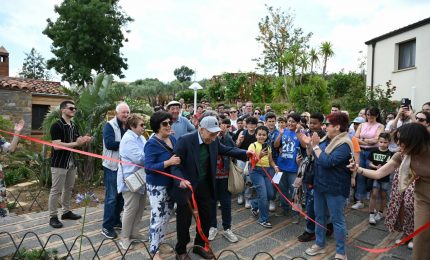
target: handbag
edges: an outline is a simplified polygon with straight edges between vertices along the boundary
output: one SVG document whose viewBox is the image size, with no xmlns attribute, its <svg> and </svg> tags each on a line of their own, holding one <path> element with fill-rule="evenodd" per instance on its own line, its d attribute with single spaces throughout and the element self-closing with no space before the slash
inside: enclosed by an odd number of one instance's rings
<svg viewBox="0 0 430 260">
<path fill-rule="evenodd" d="M 141 189 L 142 188 L 146 189 L 146 174 L 144 168 L 141 168 L 126 178 L 124 178 L 123 171 L 122 163 L 120 163 L 122 173 L 123 181 L 127 187 L 131 192 L 135 192 Z"/>
<path fill-rule="evenodd" d="M 242 175 L 242 169 L 235 163 L 230 159 L 230 164 L 228 180 L 228 191 L 233 194 L 237 194 L 243 192 L 245 185 L 244 179 Z"/>
<path fill-rule="evenodd" d="M 142 168 L 125 178 L 124 181 L 127 187 L 131 192 L 135 192 L 139 190 L 143 187 L 145 190 L 146 186 L 146 180 L 145 182 L 146 177 L 146 174 L 144 169 Z"/>
</svg>

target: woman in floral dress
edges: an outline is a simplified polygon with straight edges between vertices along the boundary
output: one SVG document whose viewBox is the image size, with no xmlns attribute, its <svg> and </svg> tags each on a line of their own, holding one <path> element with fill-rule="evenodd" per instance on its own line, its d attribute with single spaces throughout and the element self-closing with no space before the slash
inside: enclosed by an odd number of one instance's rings
<svg viewBox="0 0 430 260">
<path fill-rule="evenodd" d="M 8 214 L 6 191 L 6 188 L 4 178 L 4 171 L 3 173 L 1 162 L 0 164 L 0 219 L 6 217 Z M 11 142 L 7 142 L 5 138 L 3 138 L 0 134 L 0 152 L 14 152 L 17 146 L 18 141 L 20 137 L 14 136 Z M 14 129 L 16 134 L 20 133 L 24 126 L 24 121 L 20 120 L 19 124 L 15 124 L 15 128 Z"/>
</svg>

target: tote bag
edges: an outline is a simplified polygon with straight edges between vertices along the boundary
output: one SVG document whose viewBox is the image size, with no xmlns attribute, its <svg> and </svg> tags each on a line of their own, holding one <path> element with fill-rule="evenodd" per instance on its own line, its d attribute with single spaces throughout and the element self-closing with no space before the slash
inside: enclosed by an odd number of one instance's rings
<svg viewBox="0 0 430 260">
<path fill-rule="evenodd" d="M 244 179 L 242 175 L 242 169 L 230 159 L 230 165 L 228 181 L 228 191 L 233 194 L 237 194 L 243 192 L 245 186 Z"/>
</svg>

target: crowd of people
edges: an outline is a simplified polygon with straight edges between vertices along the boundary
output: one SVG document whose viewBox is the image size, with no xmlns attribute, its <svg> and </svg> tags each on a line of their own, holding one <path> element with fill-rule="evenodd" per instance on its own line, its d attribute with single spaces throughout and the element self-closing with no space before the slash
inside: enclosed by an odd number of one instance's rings
<svg viewBox="0 0 430 260">
<path fill-rule="evenodd" d="M 301 208 L 308 216 L 303 234 L 296 234 L 300 242 L 316 241 L 305 253 L 312 256 L 326 252 L 326 237 L 334 235 L 336 243 L 336 259 L 346 259 L 346 240 L 348 231 L 345 219 L 345 209 L 362 210 L 368 208 L 370 226 L 384 219 L 387 230 L 403 232 L 397 244 L 430 219 L 430 186 L 429 158 L 430 102 L 424 104 L 421 111 L 415 113 L 410 104 L 402 104 L 396 113 L 381 113 L 377 107 L 363 108 L 358 115 L 352 117 L 338 105 L 333 105 L 328 115 L 314 111 L 298 113 L 292 110 L 276 114 L 268 104 L 261 110 L 250 101 L 229 107 L 219 103 L 214 110 L 205 100 L 198 105 L 194 114 L 193 107 L 181 101 L 170 101 L 166 106 L 158 106 L 148 121 L 152 132 L 147 140 L 144 136 L 146 119 L 136 114 L 130 114 L 130 109 L 126 103 L 117 104 L 115 117 L 106 123 L 103 130 L 103 156 L 127 162 L 123 164 L 103 159 L 105 194 L 103 222 L 101 232 L 106 238 L 114 239 L 118 237 L 117 231 L 122 228 L 119 245 L 124 249 L 132 247 L 133 241 L 150 239 L 149 249 L 156 259 L 163 259 L 163 255 L 172 252 L 164 243 L 169 220 L 176 208 L 176 222 L 177 242 L 175 249 L 178 259 L 190 259 L 187 253 L 187 245 L 191 240 L 189 230 L 194 212 L 190 202 L 191 186 L 195 196 L 202 230 L 197 230 L 192 251 L 206 259 L 214 258 L 213 252 L 206 247 L 201 232 L 211 241 L 218 235 L 217 220 L 217 207 L 221 210 L 222 234 L 231 244 L 239 241 L 232 226 L 232 195 L 227 188 L 230 169 L 234 163 L 243 171 L 245 190 L 237 196 L 237 203 L 250 210 L 250 217 L 255 217 L 257 225 L 271 229 L 271 215 L 292 218 L 297 222 Z M 70 201 L 76 173 L 73 153 L 55 147 L 52 156 L 52 186 L 49 199 L 50 226 L 60 229 L 63 225 L 58 216 L 57 203 L 61 194 L 62 220 L 75 220 L 81 217 L 70 210 Z M 61 117 L 51 128 L 52 142 L 72 149 L 92 141 L 92 137 L 80 135 L 72 120 L 77 108 L 72 101 L 66 101 L 60 104 Z M 430 230 L 426 230 L 407 243 L 413 251 L 414 259 L 430 259 L 429 251 L 424 244 L 430 237 Z M 129 189 L 124 179 L 139 171 L 145 176 L 146 185 L 135 191 Z M 146 201 L 149 200 L 150 208 L 149 238 L 145 238 L 139 232 Z M 160 171 L 174 175 L 177 179 L 161 175 Z M 278 184 L 271 179 L 276 175 L 281 176 Z M 19 133 L 23 123 L 14 127 Z M 9 146 L 2 140 L 2 149 Z M 135 165 L 145 165 L 145 171 Z M 279 185 L 280 195 L 274 185 Z"/>
</svg>

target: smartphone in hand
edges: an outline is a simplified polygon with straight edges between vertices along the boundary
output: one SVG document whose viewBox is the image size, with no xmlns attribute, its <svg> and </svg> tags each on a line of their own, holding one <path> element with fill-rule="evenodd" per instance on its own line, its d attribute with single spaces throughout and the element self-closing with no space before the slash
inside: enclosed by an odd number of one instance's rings
<svg viewBox="0 0 430 260">
<path fill-rule="evenodd" d="M 268 148 L 268 143 L 266 142 L 262 144 L 262 150 L 267 150 Z"/>
<path fill-rule="evenodd" d="M 296 154 L 298 155 L 302 155 L 301 150 L 301 148 L 299 147 L 294 148 L 296 149 Z"/>
</svg>

